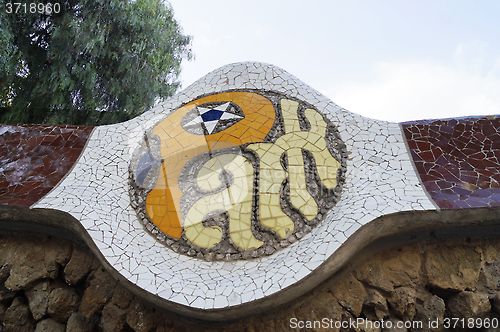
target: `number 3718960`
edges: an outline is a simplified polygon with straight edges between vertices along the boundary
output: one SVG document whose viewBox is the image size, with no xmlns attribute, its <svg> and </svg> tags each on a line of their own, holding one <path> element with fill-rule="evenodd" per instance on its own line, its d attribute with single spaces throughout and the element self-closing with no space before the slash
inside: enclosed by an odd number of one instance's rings
<svg viewBox="0 0 500 332">
<path fill-rule="evenodd" d="M 14 3 L 10 2 L 6 4 L 6 13 L 10 14 L 15 13 L 29 13 L 33 14 L 38 13 L 40 14 L 45 13 L 45 14 L 58 13 L 61 11 L 61 6 L 58 2 L 54 3 L 46 3 L 48 4 L 40 3 Z"/>
</svg>

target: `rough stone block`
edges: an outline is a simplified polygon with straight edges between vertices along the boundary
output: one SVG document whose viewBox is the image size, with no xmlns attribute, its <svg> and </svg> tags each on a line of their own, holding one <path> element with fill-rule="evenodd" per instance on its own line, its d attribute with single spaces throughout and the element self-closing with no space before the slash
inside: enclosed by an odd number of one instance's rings
<svg viewBox="0 0 500 332">
<path fill-rule="evenodd" d="M 53 319 L 52 318 L 48 318 L 38 322 L 36 326 L 35 332 L 65 332 L 66 330 L 66 325 L 59 323 Z M 67 330 L 70 331 L 74 331 L 72 330 Z"/>
<path fill-rule="evenodd" d="M 417 302 L 416 307 L 416 312 L 415 321 L 419 321 L 423 322 L 423 332 L 434 332 L 441 331 L 443 327 L 445 309 L 445 303 L 443 299 L 435 295 L 427 297 L 422 303 Z M 438 324 L 434 324 L 435 321 Z M 428 323 L 432 322 L 432 324 Z"/>
<path fill-rule="evenodd" d="M 50 285 L 50 281 L 45 280 L 40 282 L 36 284 L 31 288 L 25 291 L 25 294 L 28 299 L 29 307 L 34 319 L 37 320 L 41 319 L 47 312 L 48 305 L 50 292 L 51 290 Z"/>
<path fill-rule="evenodd" d="M 23 298 L 18 297 L 13 300 L 11 306 L 6 310 L 3 325 L 5 332 L 31 332 L 35 330 L 35 322 L 31 316 L 28 306 L 25 302 Z"/>
<path fill-rule="evenodd" d="M 72 313 L 68 320 L 67 325 L 67 331 L 76 332 L 91 332 L 95 331 L 95 329 L 98 319 L 98 317 L 93 316 L 88 319 L 86 318 L 81 314 L 77 312 L 73 312 L 75 313 Z"/>
<path fill-rule="evenodd" d="M 66 322 L 73 312 L 76 312 L 80 303 L 80 298 L 75 289 L 65 286 L 67 287 L 62 287 L 56 288 L 50 292 L 49 299 L 48 308 L 47 310 L 51 317 L 58 321 L 62 323 L 67 323 Z"/>
<path fill-rule="evenodd" d="M 448 309 L 451 317 L 478 318 L 483 317 L 488 314 L 491 309 L 491 305 L 489 301 L 488 295 L 483 293 L 477 293 L 469 291 L 464 291 L 452 297 L 448 301 Z"/>
<path fill-rule="evenodd" d="M 74 244 L 73 251 L 71 257 L 64 270 L 64 277 L 66 282 L 70 285 L 74 285 L 84 278 L 90 271 L 94 259 L 92 255 L 86 250 Z"/>
<path fill-rule="evenodd" d="M 395 289 L 388 301 L 395 314 L 407 321 L 412 320 L 415 315 L 416 295 L 416 291 L 414 288 L 406 287 L 400 287 Z"/>
<path fill-rule="evenodd" d="M 364 287 L 361 282 L 356 279 L 352 274 L 350 274 L 343 278 L 337 283 L 336 283 L 334 288 L 331 288 L 333 295 L 341 305 L 357 317 L 360 315 L 362 308 L 367 296 L 366 291 Z"/>
<path fill-rule="evenodd" d="M 421 268 L 421 263 L 422 259 L 421 252 L 417 246 L 410 246 L 408 247 L 397 248 L 383 252 L 380 256 L 380 265 L 383 273 L 392 284 L 394 287 L 405 286 L 412 287 L 420 281 L 419 276 Z"/>
<path fill-rule="evenodd" d="M 9 276 L 5 283 L 5 287 L 11 290 L 16 291 L 22 289 L 26 289 L 32 286 L 36 281 L 50 277 L 50 273 L 46 270 L 44 248 L 37 242 L 31 242 L 20 245 L 12 262 L 12 268 Z"/>
<path fill-rule="evenodd" d="M 101 318 L 99 324 L 104 332 L 117 332 L 121 331 L 125 323 L 126 319 L 127 311 L 124 310 L 112 303 L 109 303 L 103 308 Z"/>
<path fill-rule="evenodd" d="M 109 273 L 105 272 L 103 268 L 97 268 L 89 277 L 89 286 L 85 290 L 79 310 L 87 319 L 95 312 L 101 309 L 104 305 L 112 296 L 117 282 Z"/>
<path fill-rule="evenodd" d="M 429 285 L 443 289 L 456 291 L 471 290 L 475 290 L 481 268 L 481 252 L 479 248 L 471 246 L 456 245 L 451 247 L 440 246 L 428 251 L 426 256 L 425 271 Z"/>
<path fill-rule="evenodd" d="M 134 301 L 130 306 L 126 318 L 126 322 L 134 331 L 139 332 L 149 332 L 153 330 L 156 326 L 158 321 L 157 316 L 155 313 L 155 309 L 150 307 L 139 301 Z"/>
</svg>

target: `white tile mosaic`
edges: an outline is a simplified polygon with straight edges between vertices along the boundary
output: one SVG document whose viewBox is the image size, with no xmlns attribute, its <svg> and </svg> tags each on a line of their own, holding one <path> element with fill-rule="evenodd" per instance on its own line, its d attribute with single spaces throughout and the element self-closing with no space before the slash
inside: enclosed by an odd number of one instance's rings
<svg viewBox="0 0 500 332">
<path fill-rule="evenodd" d="M 173 97 L 142 115 L 125 123 L 96 128 L 78 162 L 67 177 L 45 197 L 32 207 L 56 209 L 68 212 L 80 221 L 110 264 L 126 278 L 149 292 L 174 303 L 200 309 L 217 309 L 226 308 L 270 296 L 308 276 L 339 248 L 345 240 L 363 225 L 384 214 L 403 211 L 436 209 L 424 192 L 414 171 L 398 124 L 370 119 L 346 111 L 313 89 L 281 69 L 268 64 L 247 62 L 228 65 L 213 71 Z M 338 128 L 348 152 L 346 181 L 339 201 L 320 224 L 300 240 L 272 255 L 245 261 L 224 262 L 220 261 L 209 262 L 178 254 L 164 246 L 146 232 L 136 216 L 136 212 L 130 204 L 128 181 L 128 168 L 132 152 L 142 138 L 143 132 L 163 119 L 172 111 L 202 94 L 235 89 L 251 89 L 255 88 L 277 91 L 312 104 Z"/>
</svg>

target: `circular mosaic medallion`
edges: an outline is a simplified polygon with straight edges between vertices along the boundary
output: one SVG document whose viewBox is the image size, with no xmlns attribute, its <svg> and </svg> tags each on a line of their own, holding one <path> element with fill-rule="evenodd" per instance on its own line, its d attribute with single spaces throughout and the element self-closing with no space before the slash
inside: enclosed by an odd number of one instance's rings
<svg viewBox="0 0 500 332">
<path fill-rule="evenodd" d="M 155 126 L 144 133 L 143 141 L 133 154 L 130 166 L 130 191 L 132 204 L 146 230 L 169 248 L 177 252 L 209 261 L 243 259 L 268 255 L 299 240 L 323 219 L 339 198 L 344 178 L 347 153 L 336 127 L 312 105 L 276 92 L 256 90 L 226 92 L 202 96 L 179 108 Z"/>
</svg>

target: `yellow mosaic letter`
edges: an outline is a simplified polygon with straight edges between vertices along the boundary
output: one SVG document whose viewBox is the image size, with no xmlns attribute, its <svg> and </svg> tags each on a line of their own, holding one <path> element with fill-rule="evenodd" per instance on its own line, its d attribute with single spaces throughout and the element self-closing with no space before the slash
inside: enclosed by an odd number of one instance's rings
<svg viewBox="0 0 500 332">
<path fill-rule="evenodd" d="M 197 178 L 197 183 L 201 190 L 213 190 L 219 188 L 222 183 L 219 177 L 224 170 L 231 173 L 234 179 L 232 185 L 218 193 L 206 196 L 197 201 L 189 210 L 184 221 L 185 236 L 194 244 L 203 248 L 212 248 L 222 240 L 222 231 L 220 227 L 216 226 L 205 227 L 202 223 L 202 219 L 211 212 L 218 210 L 227 211 L 229 216 L 229 233 L 234 244 L 243 250 L 259 248 L 263 243 L 255 238 L 252 233 L 251 224 L 253 181 L 253 167 L 242 155 L 224 154 L 213 158 L 206 162 L 198 173 Z"/>
<path fill-rule="evenodd" d="M 280 237 L 285 238 L 288 232 L 293 232 L 294 228 L 294 222 L 281 210 L 280 203 L 280 190 L 282 182 L 286 177 L 286 173 L 282 168 L 280 162 L 280 156 L 286 151 L 278 145 L 270 143 L 257 143 L 248 145 L 248 148 L 253 150 L 260 156 L 259 199 L 259 216 L 261 224 L 266 227 L 274 230 L 278 233 Z"/>
<path fill-rule="evenodd" d="M 281 104 L 282 115 L 284 120 L 286 134 L 277 139 L 275 143 L 255 143 L 247 146 L 259 155 L 260 161 L 259 215 L 262 225 L 274 230 L 283 238 L 294 229 L 293 221 L 282 212 L 280 205 L 280 187 L 286 175 L 280 163 L 280 156 L 287 151 L 288 168 L 290 187 L 290 202 L 303 213 L 307 220 L 312 220 L 318 213 L 318 207 L 314 199 L 307 190 L 306 184 L 304 163 L 302 150 L 308 150 L 313 154 L 317 167 L 318 175 L 326 187 L 332 189 L 337 185 L 337 171 L 340 165 L 331 155 L 327 148 L 325 137 L 327 125 L 321 115 L 312 109 L 306 109 L 305 114 L 311 126 L 310 131 L 301 131 L 298 115 L 298 103 L 292 100 L 282 99 Z"/>
</svg>

